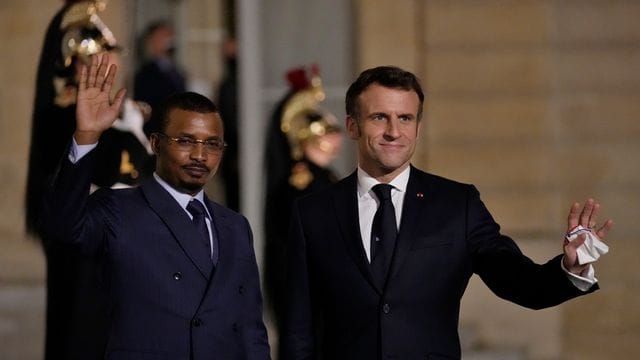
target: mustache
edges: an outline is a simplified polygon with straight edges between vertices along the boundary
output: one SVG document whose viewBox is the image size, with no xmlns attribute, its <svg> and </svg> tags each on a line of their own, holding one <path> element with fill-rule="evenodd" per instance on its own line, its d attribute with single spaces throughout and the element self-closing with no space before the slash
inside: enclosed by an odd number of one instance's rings
<svg viewBox="0 0 640 360">
<path fill-rule="evenodd" d="M 210 170 L 205 164 L 199 163 L 194 162 L 183 166 L 185 168 L 196 169 L 206 171 L 210 171 Z"/>
</svg>

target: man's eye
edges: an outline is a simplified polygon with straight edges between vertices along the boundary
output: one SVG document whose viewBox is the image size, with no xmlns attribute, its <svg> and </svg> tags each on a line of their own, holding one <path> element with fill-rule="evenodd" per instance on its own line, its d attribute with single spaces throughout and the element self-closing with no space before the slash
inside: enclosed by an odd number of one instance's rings
<svg viewBox="0 0 640 360">
<path fill-rule="evenodd" d="M 177 138 L 176 141 L 177 144 L 185 146 L 190 145 L 194 142 L 191 139 L 187 138 Z"/>
<path fill-rule="evenodd" d="M 384 116 L 380 114 L 377 114 L 372 117 L 374 121 L 375 120 L 384 120 L 385 118 Z"/>
<path fill-rule="evenodd" d="M 205 144 L 206 146 L 212 149 L 219 150 L 223 149 L 224 147 L 225 146 L 223 141 L 219 140 L 209 140 L 205 142 Z"/>
</svg>

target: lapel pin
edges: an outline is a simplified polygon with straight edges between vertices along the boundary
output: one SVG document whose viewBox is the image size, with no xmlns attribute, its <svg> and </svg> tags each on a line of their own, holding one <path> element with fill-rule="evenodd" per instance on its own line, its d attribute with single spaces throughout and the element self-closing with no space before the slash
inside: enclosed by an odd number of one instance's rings
<svg viewBox="0 0 640 360">
<path fill-rule="evenodd" d="M 424 196 L 425 195 L 421 192 L 417 192 L 419 193 L 416 193 L 416 197 L 419 198 L 423 198 Z"/>
</svg>

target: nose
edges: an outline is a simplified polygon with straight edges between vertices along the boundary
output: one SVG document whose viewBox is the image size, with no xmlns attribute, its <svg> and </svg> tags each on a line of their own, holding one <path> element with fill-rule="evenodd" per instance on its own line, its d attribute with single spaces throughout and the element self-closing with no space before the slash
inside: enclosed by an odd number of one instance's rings
<svg viewBox="0 0 640 360">
<path fill-rule="evenodd" d="M 203 143 L 198 143 L 194 144 L 190 152 L 190 158 L 196 160 L 203 160 L 206 158 L 206 154 L 205 147 Z"/>
<path fill-rule="evenodd" d="M 400 136 L 399 127 L 399 119 L 396 117 L 391 117 L 387 122 L 387 124 L 384 135 L 389 139 L 396 139 Z"/>
</svg>

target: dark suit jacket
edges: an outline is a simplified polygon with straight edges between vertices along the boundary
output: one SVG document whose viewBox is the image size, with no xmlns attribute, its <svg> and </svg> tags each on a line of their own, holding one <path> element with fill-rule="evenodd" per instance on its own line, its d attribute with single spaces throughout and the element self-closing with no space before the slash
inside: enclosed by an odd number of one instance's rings
<svg viewBox="0 0 640 360">
<path fill-rule="evenodd" d="M 185 212 L 173 198 L 151 177 L 139 187 L 121 190 L 103 189 L 88 197 L 93 151 L 73 165 L 65 158 L 48 197 L 45 208 L 45 228 L 56 237 L 77 243 L 86 254 L 101 254 L 105 264 L 105 280 L 109 295 L 111 325 L 105 359 L 165 359 L 169 360 L 210 359 L 269 359 L 269 348 L 262 318 L 262 302 L 250 227 L 245 218 L 207 199 L 207 206 L 213 216 L 220 252 L 219 260 L 213 272 L 211 261 L 196 239 L 200 236 Z"/>
<path fill-rule="evenodd" d="M 323 191 L 302 198 L 294 205 L 290 238 L 289 275 L 289 309 L 284 342 L 286 359 L 311 359 L 321 353 L 324 359 L 453 359 L 461 357 L 458 328 L 460 301 L 471 275 L 475 273 L 500 297 L 524 306 L 536 309 L 552 306 L 583 293 L 572 285 L 561 268 L 559 255 L 544 265 L 536 264 L 522 254 L 514 241 L 499 233 L 499 228 L 485 207 L 474 187 L 425 173 L 412 167 L 406 193 L 397 243 L 386 284 L 381 286 L 374 282 L 360 237 L 355 173 Z"/>
</svg>

